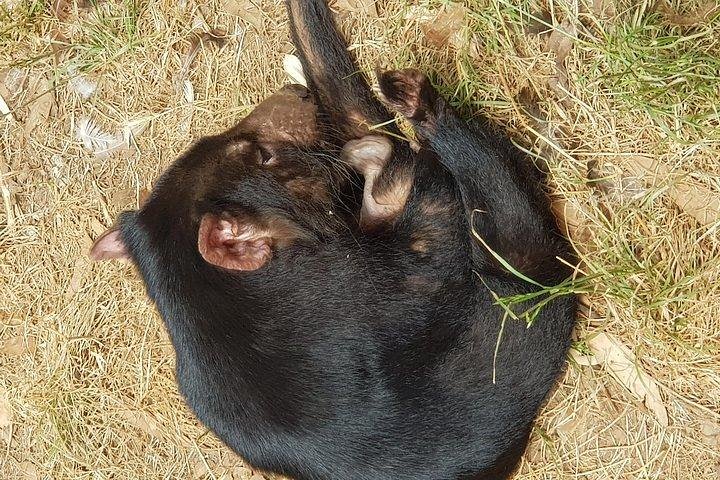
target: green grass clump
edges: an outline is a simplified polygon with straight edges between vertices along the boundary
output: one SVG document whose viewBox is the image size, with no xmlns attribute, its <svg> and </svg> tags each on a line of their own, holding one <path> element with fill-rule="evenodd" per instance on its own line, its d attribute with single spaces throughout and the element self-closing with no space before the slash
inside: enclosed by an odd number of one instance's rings
<svg viewBox="0 0 720 480">
<path fill-rule="evenodd" d="M 638 26 L 623 22 L 604 38 L 601 55 L 594 66 L 598 72 L 598 79 L 606 95 L 620 99 L 629 108 L 642 110 L 665 132 L 684 142 L 691 142 L 710 134 L 720 139 L 720 116 L 717 109 L 717 101 L 720 94 L 720 45 L 712 32 L 720 26 L 720 17 L 698 31 L 684 31 L 677 27 L 670 27 L 661 23 L 657 15 L 647 16 Z"/>
</svg>

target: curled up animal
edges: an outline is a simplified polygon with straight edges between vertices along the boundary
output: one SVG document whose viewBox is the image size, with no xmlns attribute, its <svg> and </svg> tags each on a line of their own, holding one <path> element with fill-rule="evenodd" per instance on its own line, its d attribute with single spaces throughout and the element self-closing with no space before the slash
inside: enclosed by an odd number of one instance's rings
<svg viewBox="0 0 720 480">
<path fill-rule="evenodd" d="M 491 249 L 524 274 L 547 286 L 562 281 L 572 273 L 557 257 L 572 259 L 571 249 L 556 227 L 536 177 L 525 174 L 525 160 L 509 142 L 488 130 L 470 129 L 417 69 L 383 72 L 378 79 L 383 101 L 378 100 L 354 64 L 323 0 L 289 0 L 287 4 L 295 43 L 309 84 L 284 87 L 228 131 L 200 139 L 166 170 L 141 209 L 122 213 L 114 227 L 95 241 L 91 254 L 95 259 L 128 258 L 134 262 L 163 319 L 175 349 L 178 387 L 197 418 L 254 467 L 300 479 L 505 479 L 515 469 L 526 444 L 534 418 L 562 368 L 575 318 L 576 300 L 570 295 L 549 301 L 532 326 L 505 319 L 490 290 L 506 296 L 537 289 L 508 271 L 474 236 L 479 234 Z M 417 152 L 395 135 L 379 136 L 367 128 L 391 119 L 387 107 L 405 116 L 414 125 L 422 146 Z"/>
</svg>

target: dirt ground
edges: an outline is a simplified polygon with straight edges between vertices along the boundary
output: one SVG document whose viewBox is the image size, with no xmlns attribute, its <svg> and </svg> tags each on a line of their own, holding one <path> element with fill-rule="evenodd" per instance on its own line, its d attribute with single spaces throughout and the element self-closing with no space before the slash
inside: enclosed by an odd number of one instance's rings
<svg viewBox="0 0 720 480">
<path fill-rule="evenodd" d="M 720 479 L 720 267 L 720 7 L 713 1 L 548 0 L 388 1 L 344 0 L 336 2 L 339 18 L 366 73 L 378 66 L 415 66 L 430 72 L 444 94 L 469 117 L 483 113 L 510 133 L 532 161 L 548 169 L 554 206 L 581 256 L 584 279 L 575 286 L 583 305 L 567 369 L 537 423 L 516 479 Z M 75 1 L 0 0 L 0 422 L 0 479 L 262 479 L 193 419 L 175 389 L 173 351 L 161 322 L 131 266 L 115 263 L 91 264 L 85 255 L 91 243 L 123 209 L 135 208 L 159 174 L 196 138 L 225 129 L 287 80 L 282 58 L 292 51 L 282 1 Z"/>
</svg>

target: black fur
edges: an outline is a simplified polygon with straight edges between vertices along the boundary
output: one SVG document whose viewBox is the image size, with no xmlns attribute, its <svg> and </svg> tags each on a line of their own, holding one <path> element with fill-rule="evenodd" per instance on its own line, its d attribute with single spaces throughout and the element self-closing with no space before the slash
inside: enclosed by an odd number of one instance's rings
<svg viewBox="0 0 720 480">
<path fill-rule="evenodd" d="M 570 274 L 555 257 L 570 258 L 568 243 L 560 237 L 538 187 L 519 174 L 521 155 L 486 131 L 471 131 L 419 76 L 393 71 L 381 77 L 382 90 L 392 106 L 424 111 L 415 121 L 426 147 L 416 154 L 396 141 L 396 153 L 402 165 L 387 175 L 411 175 L 412 187 L 406 206 L 395 223 L 370 234 L 358 230 L 349 182 L 333 160 L 338 154 L 324 143 L 312 148 L 274 145 L 281 160 L 305 177 L 325 176 L 328 200 L 313 202 L 288 190 L 284 177 L 246 157 L 228 158 L 227 144 L 254 139 L 252 133 L 238 130 L 199 141 L 165 173 L 141 211 L 121 214 L 120 232 L 168 329 L 176 351 L 178 387 L 199 419 L 254 467 L 302 480 L 505 479 L 514 469 L 525 447 L 534 417 L 563 366 L 577 305 L 571 296 L 550 301 L 530 329 L 520 321 L 507 320 L 496 359 L 494 353 L 504 313 L 495 305 L 488 287 L 501 296 L 530 291 L 535 288 L 505 271 L 471 235 L 472 210 L 482 209 L 472 226 L 494 249 L 538 281 L 552 285 Z M 346 117 L 349 108 L 370 121 L 383 120 L 388 112 L 371 97 L 364 81 L 345 82 L 347 70 L 356 68 L 339 41 L 324 1 L 289 1 L 293 28 L 301 55 L 323 65 L 304 64 L 318 99 L 331 123 L 332 141 L 347 141 L 357 130 Z M 223 211 L 279 216 L 290 220 L 303 232 L 302 239 L 276 252 L 268 264 L 253 272 L 226 271 L 206 263 L 198 252 L 198 222 L 204 213 Z M 413 105 L 412 88 L 430 88 Z"/>
</svg>

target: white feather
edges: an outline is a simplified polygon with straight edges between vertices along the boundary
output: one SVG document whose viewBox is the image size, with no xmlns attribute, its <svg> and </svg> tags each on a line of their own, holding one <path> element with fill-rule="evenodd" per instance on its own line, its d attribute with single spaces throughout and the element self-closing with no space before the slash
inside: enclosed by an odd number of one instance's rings
<svg viewBox="0 0 720 480">
<path fill-rule="evenodd" d="M 72 64 L 68 69 L 68 73 L 70 76 L 68 83 L 69 88 L 77 94 L 84 100 L 86 100 L 91 97 L 97 88 L 97 84 L 82 74 L 77 72 L 77 70 Z"/>
<path fill-rule="evenodd" d="M 129 148 L 135 142 L 135 138 L 142 134 L 150 123 L 150 119 L 146 118 L 142 118 L 140 119 L 127 122 L 123 128 L 122 136 L 127 147 Z"/>
<path fill-rule="evenodd" d="M 11 111 L 9 107 L 2 96 L 1 94 L 0 96 L 0 116 L 4 116 L 10 114 Z"/>
<path fill-rule="evenodd" d="M 193 104 L 195 97 L 194 92 L 194 88 L 189 79 L 185 79 L 182 84 L 183 95 L 185 99 L 188 104 Z"/>
<path fill-rule="evenodd" d="M 128 145 L 122 135 L 114 135 L 104 131 L 88 117 L 82 117 L 78 122 L 76 130 L 76 136 L 83 144 L 86 149 L 93 152 L 97 156 L 102 157 L 106 157 L 111 153 L 120 150 L 127 149 Z"/>
<path fill-rule="evenodd" d="M 22 91 L 26 81 L 28 77 L 28 72 L 22 69 L 16 68 L 11 68 L 7 73 L 4 82 L 7 91 L 11 97 L 15 97 L 17 95 Z"/>
<path fill-rule="evenodd" d="M 297 56 L 288 54 L 283 59 L 283 66 L 284 70 L 292 82 L 303 85 L 307 88 L 307 83 L 306 79 L 300 59 Z"/>
</svg>

